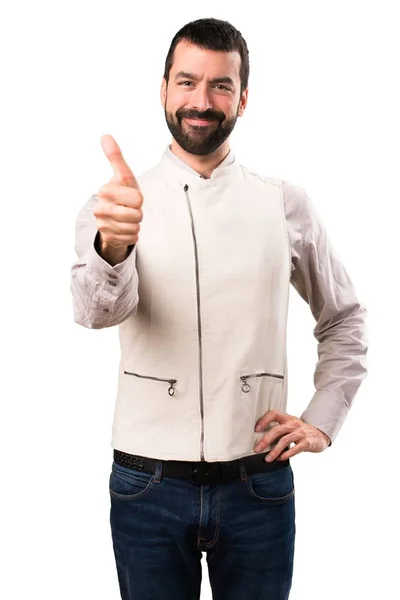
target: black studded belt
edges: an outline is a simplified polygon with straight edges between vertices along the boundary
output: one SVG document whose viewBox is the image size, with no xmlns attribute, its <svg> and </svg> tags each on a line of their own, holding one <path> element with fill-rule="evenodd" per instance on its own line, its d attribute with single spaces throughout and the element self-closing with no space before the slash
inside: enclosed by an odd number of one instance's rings
<svg viewBox="0 0 400 600">
<path fill-rule="evenodd" d="M 199 461 L 197 462 L 166 460 L 162 460 L 162 476 L 177 478 L 188 479 L 194 483 L 205 484 L 212 484 L 224 482 L 240 477 L 240 463 L 244 464 L 247 475 L 274 470 L 285 467 L 289 465 L 289 459 L 282 461 L 274 460 L 268 464 L 263 458 L 269 453 L 260 453 L 247 456 L 230 461 L 214 462 Z M 144 457 L 130 454 L 114 449 L 114 462 L 119 465 L 138 471 L 149 473 L 155 473 L 156 466 L 158 461 L 157 459 Z"/>
</svg>

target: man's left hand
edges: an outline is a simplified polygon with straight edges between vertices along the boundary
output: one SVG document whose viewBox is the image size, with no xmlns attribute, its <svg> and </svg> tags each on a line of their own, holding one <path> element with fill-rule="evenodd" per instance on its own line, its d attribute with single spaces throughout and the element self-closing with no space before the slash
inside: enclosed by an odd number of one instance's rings
<svg viewBox="0 0 400 600">
<path fill-rule="evenodd" d="M 329 446 L 331 442 L 330 438 L 324 433 L 316 427 L 306 423 L 297 417 L 281 412 L 273 410 L 266 413 L 256 422 L 255 430 L 258 425 L 261 431 L 265 429 L 270 422 L 278 422 L 278 425 L 273 427 L 259 440 L 254 448 L 255 452 L 261 452 L 272 444 L 279 438 L 278 442 L 268 453 L 265 460 L 268 462 L 275 460 L 285 460 L 295 455 L 305 451 L 312 452 L 321 452 Z M 295 445 L 284 451 L 293 442 Z"/>
</svg>

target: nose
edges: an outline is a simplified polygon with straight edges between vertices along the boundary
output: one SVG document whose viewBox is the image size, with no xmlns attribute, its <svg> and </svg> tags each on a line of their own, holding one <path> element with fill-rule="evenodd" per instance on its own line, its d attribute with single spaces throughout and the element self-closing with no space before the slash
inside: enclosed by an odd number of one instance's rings
<svg viewBox="0 0 400 600">
<path fill-rule="evenodd" d="M 196 88 L 192 92 L 191 97 L 191 101 L 192 107 L 200 112 L 203 112 L 207 110 L 212 108 L 212 103 L 210 99 L 209 89 L 208 89 L 207 85 L 198 84 Z"/>
</svg>

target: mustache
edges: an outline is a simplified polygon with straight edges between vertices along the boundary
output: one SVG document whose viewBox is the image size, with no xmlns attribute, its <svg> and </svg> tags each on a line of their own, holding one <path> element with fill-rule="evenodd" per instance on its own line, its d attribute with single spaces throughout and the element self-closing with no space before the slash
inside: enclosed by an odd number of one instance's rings
<svg viewBox="0 0 400 600">
<path fill-rule="evenodd" d="M 225 119 L 225 115 L 223 113 L 210 110 L 204 112 L 200 112 L 192 109 L 180 109 L 175 113 L 178 119 L 186 118 L 191 119 L 217 120 L 221 122 Z"/>
</svg>

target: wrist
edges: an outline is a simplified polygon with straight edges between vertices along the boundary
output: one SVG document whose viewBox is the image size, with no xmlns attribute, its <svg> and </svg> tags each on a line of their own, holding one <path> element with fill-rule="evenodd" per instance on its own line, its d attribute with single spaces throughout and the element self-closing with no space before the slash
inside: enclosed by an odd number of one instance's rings
<svg viewBox="0 0 400 600">
<path fill-rule="evenodd" d="M 95 244 L 95 248 L 98 254 L 109 264 L 113 266 L 122 262 L 126 259 L 130 252 L 133 246 L 124 246 L 116 248 L 111 246 L 105 242 L 101 238 L 100 232 L 96 237 Z"/>
<path fill-rule="evenodd" d="M 321 433 L 323 437 L 326 441 L 328 446 L 332 445 L 331 444 L 331 440 L 328 435 L 323 432 L 324 431 L 319 430 Z"/>
</svg>

